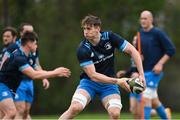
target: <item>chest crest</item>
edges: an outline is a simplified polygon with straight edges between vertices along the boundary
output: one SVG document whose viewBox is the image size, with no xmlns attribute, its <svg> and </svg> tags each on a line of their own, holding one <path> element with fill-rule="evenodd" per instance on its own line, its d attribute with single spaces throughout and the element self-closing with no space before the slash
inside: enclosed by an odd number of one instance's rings
<svg viewBox="0 0 180 120">
<path fill-rule="evenodd" d="M 104 46 L 106 50 L 108 50 L 112 48 L 111 44 L 108 42 L 104 45 Z"/>
</svg>

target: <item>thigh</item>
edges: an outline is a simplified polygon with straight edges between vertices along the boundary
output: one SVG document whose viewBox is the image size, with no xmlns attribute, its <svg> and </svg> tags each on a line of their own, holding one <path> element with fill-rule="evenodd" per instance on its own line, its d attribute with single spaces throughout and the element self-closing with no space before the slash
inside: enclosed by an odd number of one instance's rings
<svg viewBox="0 0 180 120">
<path fill-rule="evenodd" d="M 5 113 L 6 113 L 11 110 L 15 110 L 16 109 L 15 105 L 13 101 L 13 98 L 7 98 L 3 100 L 0 102 L 0 107 L 2 112 Z"/>
<path fill-rule="evenodd" d="M 121 102 L 121 98 L 119 94 L 110 94 L 112 95 L 105 96 L 102 100 L 103 105 L 106 109 L 107 110 L 110 108 L 116 108 L 120 110 L 121 110 L 122 106 Z"/>
<path fill-rule="evenodd" d="M 25 101 L 30 104 L 34 103 L 33 102 L 34 96 L 34 86 L 32 82 L 33 81 L 28 81 L 31 83 L 27 84 L 26 94 Z"/>
<path fill-rule="evenodd" d="M 130 111 L 133 112 L 131 111 L 135 111 L 139 108 L 137 108 L 139 105 L 139 103 L 136 97 L 132 96 L 130 98 Z"/>
<path fill-rule="evenodd" d="M 29 112 L 31 108 L 31 106 L 32 104 L 27 102 L 25 103 L 26 107 L 26 111 L 28 111 Z"/>
<path fill-rule="evenodd" d="M 16 107 L 19 112 L 21 111 L 25 111 L 26 107 L 26 102 L 24 101 L 17 101 L 15 102 L 14 102 Z"/>
<path fill-rule="evenodd" d="M 1 83 L 0 84 L 0 102 L 8 98 L 11 98 L 12 100 L 13 96 L 12 92 L 10 92 L 10 90 L 5 84 Z"/>
<path fill-rule="evenodd" d="M 96 88 L 96 90 L 101 100 L 107 96 L 115 94 L 119 95 L 120 93 L 119 89 L 117 85 L 109 84 L 107 84 L 103 86 L 98 86 L 100 87 Z"/>
<path fill-rule="evenodd" d="M 161 104 L 160 100 L 158 99 L 160 98 L 153 98 L 152 101 L 152 107 L 155 108 L 159 107 Z"/>
<path fill-rule="evenodd" d="M 81 96 L 78 96 L 82 98 L 84 96 L 87 101 L 86 106 L 91 101 L 91 96 L 90 93 L 86 89 L 83 89 L 83 88 L 78 88 L 75 92 L 72 99 L 72 102 L 77 101 L 75 100 L 76 99 L 76 96 L 81 95 Z M 82 96 L 82 97 L 81 96 Z M 78 98 L 77 99 L 78 99 Z"/>
<path fill-rule="evenodd" d="M 25 102 L 26 96 L 26 89 L 22 88 L 20 87 L 22 86 L 19 86 L 15 94 L 14 101 L 15 102 Z"/>
</svg>

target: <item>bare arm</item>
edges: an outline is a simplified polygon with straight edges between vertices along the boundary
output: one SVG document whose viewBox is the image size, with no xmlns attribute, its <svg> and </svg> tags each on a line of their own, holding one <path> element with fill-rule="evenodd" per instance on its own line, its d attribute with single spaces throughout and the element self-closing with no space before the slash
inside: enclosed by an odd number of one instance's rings
<svg viewBox="0 0 180 120">
<path fill-rule="evenodd" d="M 112 84 L 116 84 L 120 86 L 126 90 L 126 91 L 130 92 L 130 90 L 129 86 L 126 81 L 129 79 L 127 78 L 119 78 L 121 79 L 106 76 L 106 75 L 96 72 L 94 64 L 89 64 L 91 65 L 88 65 L 84 67 L 83 68 L 83 69 L 86 73 L 91 79 L 92 80 L 96 82 L 99 82 Z"/>
<path fill-rule="evenodd" d="M 93 81 L 98 82 L 108 83 L 112 84 L 116 84 L 118 80 L 118 79 L 106 76 L 106 75 L 96 72 L 94 64 L 89 64 L 91 65 L 88 65 L 84 67 L 83 68 L 83 69 L 86 73 Z"/>
<path fill-rule="evenodd" d="M 50 85 L 50 84 L 49 80 L 45 78 L 46 79 L 42 79 L 42 82 L 44 89 L 48 89 Z M 43 70 L 40 64 L 39 59 L 38 57 L 36 60 L 36 68 L 34 69 L 39 70 Z"/>
<path fill-rule="evenodd" d="M 141 57 L 137 50 L 136 50 L 134 46 L 133 46 L 129 43 L 128 43 L 124 51 L 129 54 L 130 54 L 134 61 L 138 70 L 140 79 L 141 79 L 144 85 L 145 86 L 146 86 L 145 81 L 143 68 L 142 63 Z"/>
<path fill-rule="evenodd" d="M 32 68 L 33 67 L 29 67 L 25 69 L 21 72 L 24 74 L 28 76 L 34 80 L 35 79 L 41 79 L 50 78 L 57 77 L 61 77 L 65 76 L 63 77 L 68 77 L 70 76 L 70 72 L 69 69 L 62 67 L 56 68 L 55 70 L 51 71 L 47 71 L 41 70 L 37 71 Z"/>
</svg>

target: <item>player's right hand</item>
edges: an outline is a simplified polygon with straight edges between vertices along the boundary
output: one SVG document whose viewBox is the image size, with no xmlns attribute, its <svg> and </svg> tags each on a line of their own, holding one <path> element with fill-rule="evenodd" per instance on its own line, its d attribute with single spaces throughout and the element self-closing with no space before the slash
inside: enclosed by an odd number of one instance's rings
<svg viewBox="0 0 180 120">
<path fill-rule="evenodd" d="M 117 84 L 122 88 L 126 90 L 127 92 L 131 92 L 129 84 L 126 82 L 130 79 L 128 78 L 119 78 L 121 79 L 116 79 L 118 80 Z"/>
<path fill-rule="evenodd" d="M 68 68 L 60 67 L 58 69 L 57 67 L 54 71 L 59 75 L 56 76 L 61 77 L 69 77 L 71 74 L 71 72 Z"/>
</svg>

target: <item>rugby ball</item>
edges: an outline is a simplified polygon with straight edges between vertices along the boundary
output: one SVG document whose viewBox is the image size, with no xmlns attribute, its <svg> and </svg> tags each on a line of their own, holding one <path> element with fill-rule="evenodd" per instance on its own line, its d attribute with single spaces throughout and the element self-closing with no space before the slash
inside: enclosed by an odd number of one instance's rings
<svg viewBox="0 0 180 120">
<path fill-rule="evenodd" d="M 144 88 L 143 84 L 139 78 L 137 77 L 133 78 L 132 78 L 127 81 L 127 82 L 129 85 L 132 93 L 134 93 L 139 94 L 143 92 Z"/>
</svg>

